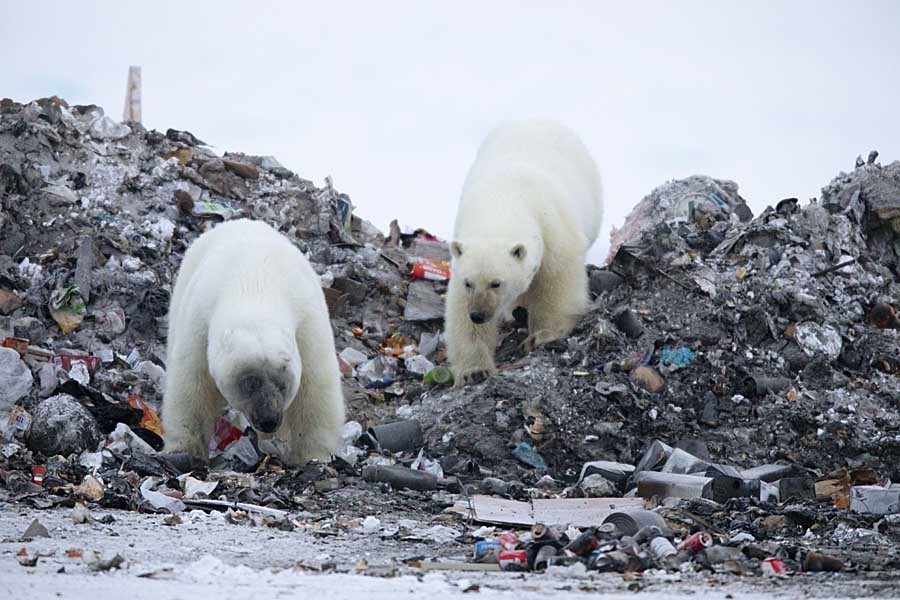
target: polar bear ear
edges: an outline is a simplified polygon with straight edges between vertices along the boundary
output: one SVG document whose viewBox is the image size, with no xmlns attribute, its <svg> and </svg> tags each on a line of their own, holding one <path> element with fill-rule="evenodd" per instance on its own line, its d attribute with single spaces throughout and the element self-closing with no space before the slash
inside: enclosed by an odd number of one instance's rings
<svg viewBox="0 0 900 600">
<path fill-rule="evenodd" d="M 457 241 L 453 241 L 450 245 L 450 250 L 453 257 L 458 258 L 462 255 L 462 247 L 461 243 Z"/>
<path fill-rule="evenodd" d="M 526 253 L 526 248 L 524 244 L 520 243 L 512 248 L 510 252 L 513 257 L 520 261 L 524 260 Z"/>
</svg>

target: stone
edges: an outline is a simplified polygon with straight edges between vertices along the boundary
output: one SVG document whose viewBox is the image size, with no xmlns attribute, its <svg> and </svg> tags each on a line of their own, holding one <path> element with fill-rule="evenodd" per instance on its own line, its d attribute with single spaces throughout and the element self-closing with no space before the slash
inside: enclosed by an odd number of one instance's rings
<svg viewBox="0 0 900 600">
<path fill-rule="evenodd" d="M 352 304 L 361 304 L 365 299 L 368 290 L 368 286 L 356 280 L 345 277 L 336 277 L 331 287 L 342 293 L 347 294 L 347 300 Z"/>
<path fill-rule="evenodd" d="M 432 282 L 424 280 L 418 280 L 410 283 L 404 315 L 404 318 L 408 321 L 420 321 L 442 319 L 444 314 L 444 300 L 435 290 Z"/>
<path fill-rule="evenodd" d="M 117 123 L 108 116 L 103 116 L 96 120 L 90 127 L 90 135 L 94 138 L 100 140 L 119 140 L 126 137 L 131 134 L 131 128 L 124 124 Z"/>
<path fill-rule="evenodd" d="M 254 180 L 258 179 L 260 175 L 257 167 L 251 164 L 243 163 L 225 159 L 223 162 L 225 167 L 242 178 Z"/>
<path fill-rule="evenodd" d="M 73 454 L 88 450 L 95 450 L 102 438 L 96 421 L 89 411 L 74 398 L 66 394 L 59 394 L 42 401 L 32 412 L 32 424 L 27 441 L 29 448 L 48 456 Z"/>
<path fill-rule="evenodd" d="M 0 314 L 7 316 L 22 306 L 22 300 L 18 295 L 11 291 L 6 289 L 0 288 Z"/>
<path fill-rule="evenodd" d="M 587 475 L 579 485 L 587 497 L 595 498 L 600 497 L 606 498 L 618 496 L 619 492 L 614 484 L 598 473 Z"/>
<path fill-rule="evenodd" d="M 66 186 L 62 185 L 49 185 L 42 190 L 44 194 L 50 202 L 59 205 L 69 205 L 74 204 L 78 201 L 78 197 L 75 192 Z"/>
<path fill-rule="evenodd" d="M 22 538 L 31 539 L 42 537 L 43 538 L 51 538 L 50 534 L 47 528 L 36 519 L 34 519 L 24 533 Z"/>
<path fill-rule="evenodd" d="M 596 270 L 590 275 L 589 284 L 591 292 L 597 295 L 603 292 L 613 291 L 621 285 L 624 281 L 622 277 L 610 271 L 604 270 Z"/>
</svg>

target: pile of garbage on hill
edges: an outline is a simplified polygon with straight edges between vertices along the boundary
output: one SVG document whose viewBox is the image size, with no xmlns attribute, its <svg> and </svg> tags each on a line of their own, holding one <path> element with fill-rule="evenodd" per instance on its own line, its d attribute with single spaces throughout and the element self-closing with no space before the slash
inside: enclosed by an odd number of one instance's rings
<svg viewBox="0 0 900 600">
<path fill-rule="evenodd" d="M 327 179 L 322 188 L 297 176 L 271 157 L 215 152 L 189 131 L 147 131 L 138 123 L 116 123 L 95 106 L 71 106 L 55 96 L 26 104 L 0 100 L 0 499 L 40 508 L 71 507 L 85 520 L 92 506 L 177 514 L 188 509 L 223 510 L 237 523 L 260 518 L 270 526 L 291 529 L 367 516 L 361 527 L 379 531 L 374 512 L 400 511 L 452 523 L 458 548 L 476 547 L 472 561 L 418 562 L 421 568 L 535 569 L 555 567 L 620 571 L 707 569 L 738 573 L 900 569 L 900 434 L 900 321 L 893 310 L 900 296 L 900 161 L 882 167 L 875 153 L 827 185 L 818 201 L 783 200 L 754 218 L 733 182 L 698 176 L 662 185 L 640 202 L 624 228 L 613 233 L 613 255 L 605 268 L 588 266 L 594 305 L 571 336 L 525 355 L 523 317 L 505 332 L 498 354 L 501 373 L 476 386 L 453 387 L 441 337 L 443 300 L 449 273 L 447 245 L 422 229 L 404 232 L 395 221 L 386 236 L 356 214 L 354 204 Z M 306 253 L 320 277 L 332 319 L 349 408 L 344 443 L 332 464 L 285 468 L 238 413 L 223 414 L 215 426 L 208 469 L 181 474 L 161 451 L 164 434 L 158 416 L 165 370 L 166 310 L 179 259 L 195 237 L 218 222 L 239 217 L 266 220 Z"/>
</svg>

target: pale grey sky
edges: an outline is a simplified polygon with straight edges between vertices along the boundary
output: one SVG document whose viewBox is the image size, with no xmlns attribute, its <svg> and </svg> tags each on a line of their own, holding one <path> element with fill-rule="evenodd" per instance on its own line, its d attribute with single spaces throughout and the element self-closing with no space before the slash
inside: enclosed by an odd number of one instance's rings
<svg viewBox="0 0 900 600">
<path fill-rule="evenodd" d="M 699 173 L 736 180 L 756 212 L 782 197 L 815 197 L 834 174 L 852 167 L 855 156 L 877 148 L 885 162 L 900 158 L 900 1 L 604 1 L 304 2 L 80 2 L 3 0 L 0 36 L 6 53 L 0 73 L 0 94 L 22 101 L 58 93 L 72 103 L 95 103 L 121 119 L 128 65 L 143 66 L 145 126 L 188 129 L 218 149 L 274 155 L 292 170 L 319 183 L 330 174 L 338 188 L 350 194 L 360 214 L 383 229 L 392 218 L 448 237 L 463 176 L 482 137 L 500 120 L 533 116 L 558 118 L 578 131 L 594 154 L 604 179 L 607 211 L 604 230 L 590 257 L 597 261 L 606 254 L 609 224 L 619 224 L 637 201 L 665 180 Z"/>
</svg>

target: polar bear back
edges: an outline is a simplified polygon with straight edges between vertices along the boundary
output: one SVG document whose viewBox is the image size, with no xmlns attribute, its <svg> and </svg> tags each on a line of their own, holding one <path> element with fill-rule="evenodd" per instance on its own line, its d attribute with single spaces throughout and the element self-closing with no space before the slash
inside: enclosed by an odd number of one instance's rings
<svg viewBox="0 0 900 600">
<path fill-rule="evenodd" d="M 580 228 L 588 245 L 596 241 L 602 222 L 601 182 L 596 164 L 580 138 L 570 129 L 554 121 L 531 120 L 509 122 L 494 129 L 481 145 L 465 182 L 457 216 L 455 231 L 469 234 L 481 230 L 502 231 L 505 223 L 526 211 L 536 214 L 547 211 L 546 198 L 529 192 L 526 188 L 551 190 L 555 209 L 567 227 Z M 517 182 L 521 189 L 511 188 L 511 182 Z"/>
<path fill-rule="evenodd" d="M 307 303 L 324 305 L 324 299 L 308 291 L 320 289 L 319 280 L 309 263 L 283 235 L 273 235 L 273 230 L 263 223 L 242 219 L 220 224 L 196 240 L 185 254 L 173 294 L 169 322 L 170 329 L 178 328 L 182 319 L 195 320 L 197 316 L 185 314 L 202 306 L 204 315 L 212 314 L 211 308 L 220 302 L 238 303 L 246 296 L 258 302 L 260 289 L 282 289 L 281 297 L 288 299 L 291 305 L 299 307 Z M 265 307 L 259 305 L 259 314 L 265 314 Z M 228 294 L 222 294 L 222 290 L 229 290 Z M 301 315 L 305 310 L 297 311 Z M 196 323 L 201 327 L 206 324 Z"/>
</svg>

